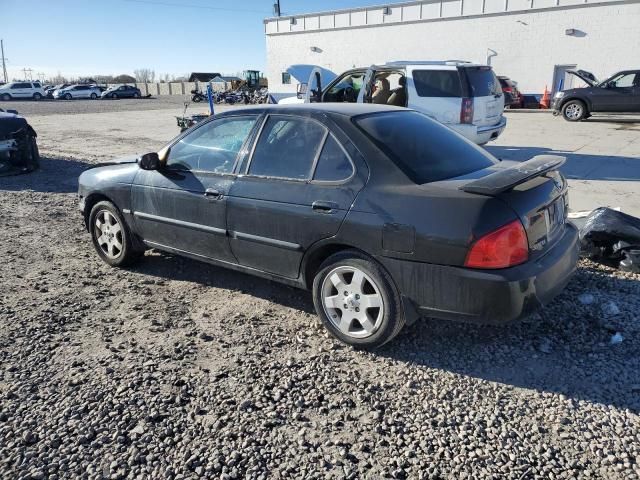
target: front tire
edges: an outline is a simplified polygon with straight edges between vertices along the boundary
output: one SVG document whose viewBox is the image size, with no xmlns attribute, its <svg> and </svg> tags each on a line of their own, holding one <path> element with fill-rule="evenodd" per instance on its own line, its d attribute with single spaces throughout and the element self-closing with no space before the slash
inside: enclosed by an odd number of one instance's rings
<svg viewBox="0 0 640 480">
<path fill-rule="evenodd" d="M 140 98 L 140 93 L 136 92 L 133 94 L 133 98 L 137 99 Z"/>
<path fill-rule="evenodd" d="M 7 93 L 0 95 L 0 100 L 5 101 L 10 101 L 12 98 L 10 94 L 5 94 Z"/>
<path fill-rule="evenodd" d="M 116 267 L 121 267 L 129 265 L 133 263 L 142 255 L 141 251 L 135 249 L 133 236 L 119 211 L 114 204 L 108 201 L 100 201 L 92 209 L 89 216 L 88 223 L 94 247 L 102 260 L 109 265 Z"/>
<path fill-rule="evenodd" d="M 588 114 L 587 108 L 584 102 L 577 100 L 571 100 L 566 102 L 562 108 L 562 114 L 565 120 L 575 122 L 583 120 Z"/>
<path fill-rule="evenodd" d="M 37 92 L 33 94 L 33 99 L 36 101 L 38 101 L 42 99 L 42 95 L 39 93 Z"/>
<path fill-rule="evenodd" d="M 97 98 L 97 94 L 95 93 L 91 93 L 90 97 L 92 100 L 96 100 Z"/>
<path fill-rule="evenodd" d="M 405 319 L 399 294 L 391 277 L 377 262 L 355 250 L 348 250 L 330 256 L 321 266 L 314 279 L 313 286 L 313 298 L 316 312 L 329 332 L 340 341 L 358 348 L 376 348 L 393 339 L 405 325 Z"/>
<path fill-rule="evenodd" d="M 70 100 L 72 99 L 72 95 L 69 93 L 68 93 L 64 95 L 64 99 L 66 100 Z"/>
</svg>

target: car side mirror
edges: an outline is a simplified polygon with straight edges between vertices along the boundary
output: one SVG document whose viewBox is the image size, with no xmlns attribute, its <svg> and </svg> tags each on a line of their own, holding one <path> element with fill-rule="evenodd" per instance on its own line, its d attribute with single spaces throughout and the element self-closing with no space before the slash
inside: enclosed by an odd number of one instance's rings
<svg viewBox="0 0 640 480">
<path fill-rule="evenodd" d="M 157 170 L 161 167 L 161 162 L 159 156 L 157 152 L 151 152 L 141 156 L 138 163 L 140 168 L 144 170 Z"/>
<path fill-rule="evenodd" d="M 614 81 L 610 81 L 606 83 L 606 88 L 614 88 L 616 85 Z"/>
<path fill-rule="evenodd" d="M 297 98 L 299 99 L 303 99 L 305 96 L 307 91 L 308 85 L 307 83 L 299 83 L 297 87 Z"/>
</svg>

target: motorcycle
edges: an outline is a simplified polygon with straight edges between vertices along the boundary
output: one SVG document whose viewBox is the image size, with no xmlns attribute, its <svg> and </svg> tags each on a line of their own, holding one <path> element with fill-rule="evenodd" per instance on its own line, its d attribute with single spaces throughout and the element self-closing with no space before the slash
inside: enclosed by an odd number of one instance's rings
<svg viewBox="0 0 640 480">
<path fill-rule="evenodd" d="M 192 95 L 191 100 L 196 103 L 202 102 L 207 100 L 207 96 L 203 93 L 195 89 L 190 91 Z"/>
</svg>

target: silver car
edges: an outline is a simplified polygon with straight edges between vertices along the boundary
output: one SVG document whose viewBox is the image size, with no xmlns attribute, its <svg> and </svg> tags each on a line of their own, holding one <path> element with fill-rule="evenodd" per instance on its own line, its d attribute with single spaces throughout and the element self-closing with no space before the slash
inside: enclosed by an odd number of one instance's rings
<svg viewBox="0 0 640 480">
<path fill-rule="evenodd" d="M 85 85 L 73 85 L 68 87 L 54 91 L 53 96 L 54 99 L 63 99 L 67 100 L 83 98 L 98 99 L 101 93 L 99 88 L 95 86 Z"/>
</svg>

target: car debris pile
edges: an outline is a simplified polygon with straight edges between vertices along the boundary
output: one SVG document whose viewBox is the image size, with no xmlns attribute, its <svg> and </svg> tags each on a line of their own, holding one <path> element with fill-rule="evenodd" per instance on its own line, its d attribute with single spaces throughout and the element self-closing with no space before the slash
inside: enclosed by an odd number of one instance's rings
<svg viewBox="0 0 640 480">
<path fill-rule="evenodd" d="M 6 112 L 0 109 L 0 176 L 26 173 L 37 169 L 39 165 L 39 154 L 36 139 L 37 135 L 35 131 L 28 123 L 25 118 L 21 116 L 14 110 Z"/>
<path fill-rule="evenodd" d="M 585 224 L 580 231 L 581 249 L 583 254 L 594 260 L 620 269 L 627 272 L 640 273 L 640 219 L 610 208 L 602 207 L 593 211 L 588 217 Z"/>
</svg>

